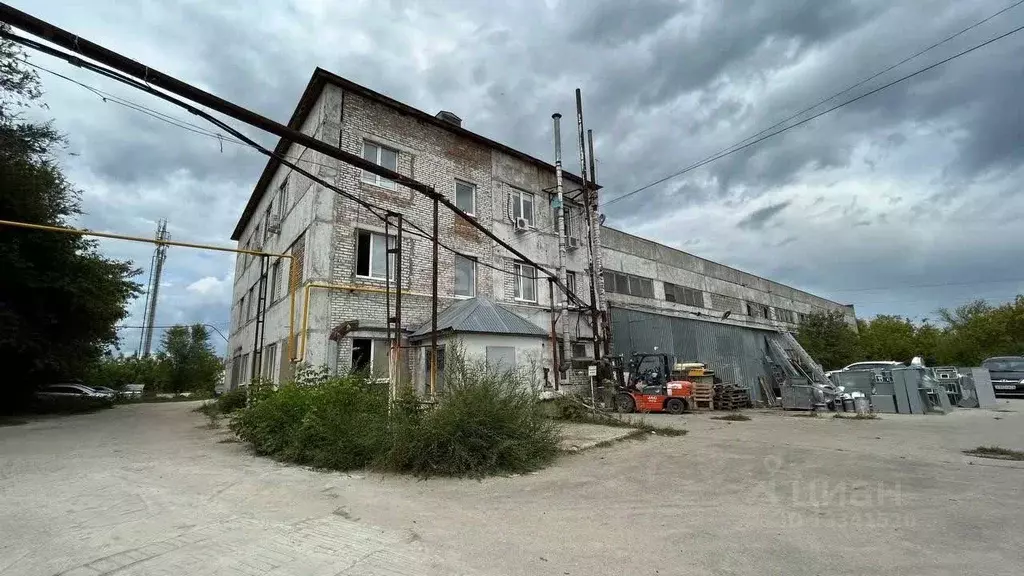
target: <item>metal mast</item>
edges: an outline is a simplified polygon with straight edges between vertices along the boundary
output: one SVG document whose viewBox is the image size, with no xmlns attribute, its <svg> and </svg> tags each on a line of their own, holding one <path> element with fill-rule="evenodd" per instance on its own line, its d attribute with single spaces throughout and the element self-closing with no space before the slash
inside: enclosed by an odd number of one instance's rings
<svg viewBox="0 0 1024 576">
<path fill-rule="evenodd" d="M 561 142 L 560 123 L 561 113 L 552 114 L 555 144 L 556 210 L 556 223 L 558 242 L 558 261 L 557 278 L 563 288 L 561 304 L 562 338 L 562 349 L 561 360 L 554 368 L 559 371 L 566 370 L 567 378 L 570 366 L 571 350 L 570 333 L 568 313 L 568 304 L 566 258 L 566 238 L 565 213 L 563 188 Z"/>
<path fill-rule="evenodd" d="M 143 333 L 140 353 L 141 357 L 150 356 L 159 289 L 163 265 L 166 258 L 167 245 L 162 243 L 170 239 L 166 226 L 166 220 L 161 219 L 158 223 L 156 237 L 157 244 L 153 254 L 150 277 L 147 292 L 145 314 L 143 324 Z"/>
</svg>

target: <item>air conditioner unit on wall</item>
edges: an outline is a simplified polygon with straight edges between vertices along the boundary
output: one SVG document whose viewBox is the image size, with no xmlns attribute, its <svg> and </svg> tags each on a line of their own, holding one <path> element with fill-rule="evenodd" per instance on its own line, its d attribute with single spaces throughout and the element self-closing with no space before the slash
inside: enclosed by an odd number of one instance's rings
<svg viewBox="0 0 1024 576">
<path fill-rule="evenodd" d="M 280 215 L 271 215 L 268 220 L 267 225 L 267 229 L 269 233 L 279 234 L 281 230 L 281 219 Z"/>
<path fill-rule="evenodd" d="M 579 248 L 580 242 L 579 238 L 573 237 L 567 237 L 567 250 L 575 250 Z"/>
<path fill-rule="evenodd" d="M 525 231 L 529 229 L 529 223 L 527 219 L 523 217 L 519 217 L 515 219 L 515 227 L 516 231 Z"/>
</svg>

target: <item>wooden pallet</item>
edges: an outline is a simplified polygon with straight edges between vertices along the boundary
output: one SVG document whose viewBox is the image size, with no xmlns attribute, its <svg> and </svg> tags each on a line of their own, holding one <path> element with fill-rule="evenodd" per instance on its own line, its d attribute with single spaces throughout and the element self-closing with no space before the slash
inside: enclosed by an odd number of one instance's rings
<svg viewBox="0 0 1024 576">
<path fill-rule="evenodd" d="M 750 397 L 749 390 L 730 384 L 719 384 L 714 387 L 714 405 L 716 409 L 723 410 L 732 410 L 749 407 L 750 403 Z"/>
<path fill-rule="evenodd" d="M 694 397 L 692 409 L 697 410 L 714 410 L 715 408 L 714 400 L 708 399 L 701 400 Z"/>
</svg>

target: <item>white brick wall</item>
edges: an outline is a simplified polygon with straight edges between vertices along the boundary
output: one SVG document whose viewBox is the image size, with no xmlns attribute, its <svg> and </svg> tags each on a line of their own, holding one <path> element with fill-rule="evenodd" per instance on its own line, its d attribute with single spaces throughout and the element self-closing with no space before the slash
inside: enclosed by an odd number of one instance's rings
<svg viewBox="0 0 1024 576">
<path fill-rule="evenodd" d="M 310 112 L 302 130 L 354 154 L 361 154 L 364 139 L 398 150 L 398 171 L 434 186 L 437 191 L 454 200 L 455 179 L 476 185 L 476 219 L 532 259 L 553 270 L 557 260 L 557 238 L 546 189 L 554 186 L 554 176 L 529 163 L 404 114 L 361 96 L 329 84 Z M 240 246 L 249 238 L 281 181 L 287 176 L 293 206 L 283 222 L 283 232 L 265 248 L 284 251 L 299 233 L 307 233 L 303 284 L 314 282 L 370 289 L 384 289 L 384 280 L 356 277 L 356 235 L 360 229 L 383 234 L 385 223 L 358 204 L 320 186 L 284 167 L 273 177 L 254 217 L 241 236 Z M 550 306 L 546 279 L 537 280 L 537 305 L 517 303 L 513 299 L 512 255 L 442 206 L 439 213 L 440 236 L 445 245 L 477 259 L 477 293 L 501 302 L 549 330 L 549 314 L 540 307 Z M 346 320 L 359 319 L 361 336 L 385 336 L 385 297 L 383 293 L 318 288 L 311 291 L 306 361 L 331 364 L 327 337 L 332 327 Z M 301 157 L 303 167 L 378 208 L 402 213 L 407 221 L 431 233 L 433 202 L 405 188 L 390 190 L 362 182 L 361 170 L 294 145 L 287 155 Z M 432 243 L 406 224 L 401 265 L 403 280 L 403 328 L 412 331 L 431 318 Z M 507 216 L 509 197 L 513 187 L 535 194 L 535 224 L 540 231 L 524 234 L 515 232 Z M 454 253 L 441 247 L 439 254 L 439 311 L 454 301 Z M 287 339 L 287 304 L 275 303 L 268 311 L 265 343 Z M 252 353 L 253 321 L 237 323 L 234 313 L 230 343 L 233 354 Z M 577 272 L 579 294 L 587 301 L 586 249 L 569 253 L 568 268 Z M 236 273 L 234 306 L 258 277 L 258 267 L 250 266 Z M 350 367 L 351 338 L 345 338 L 336 348 L 338 369 Z M 581 338 L 591 338 L 588 326 L 571 314 L 569 319 L 574 335 L 579 324 Z M 573 233 L 586 238 L 580 206 Z M 295 317 L 296 331 L 301 323 L 302 300 L 299 291 Z M 510 272 L 505 273 L 486 267 L 486 263 Z"/>
</svg>

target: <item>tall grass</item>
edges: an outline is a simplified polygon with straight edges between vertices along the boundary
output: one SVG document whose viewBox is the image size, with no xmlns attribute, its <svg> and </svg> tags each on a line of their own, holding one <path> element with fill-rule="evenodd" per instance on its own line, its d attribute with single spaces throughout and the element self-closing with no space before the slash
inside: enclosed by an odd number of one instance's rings
<svg viewBox="0 0 1024 576">
<path fill-rule="evenodd" d="M 295 463 L 328 469 L 345 470 L 364 468 L 413 474 L 423 477 L 439 475 L 480 477 L 488 474 L 532 471 L 550 462 L 558 453 L 559 434 L 557 426 L 543 413 L 535 392 L 517 371 L 496 372 L 481 364 L 469 364 L 450 354 L 445 376 L 445 391 L 433 404 L 424 404 L 411 390 L 403 390 L 394 403 L 389 403 L 387 386 L 362 375 L 326 379 L 305 385 L 291 383 L 260 397 L 235 413 L 230 428 L 259 454 Z"/>
</svg>

